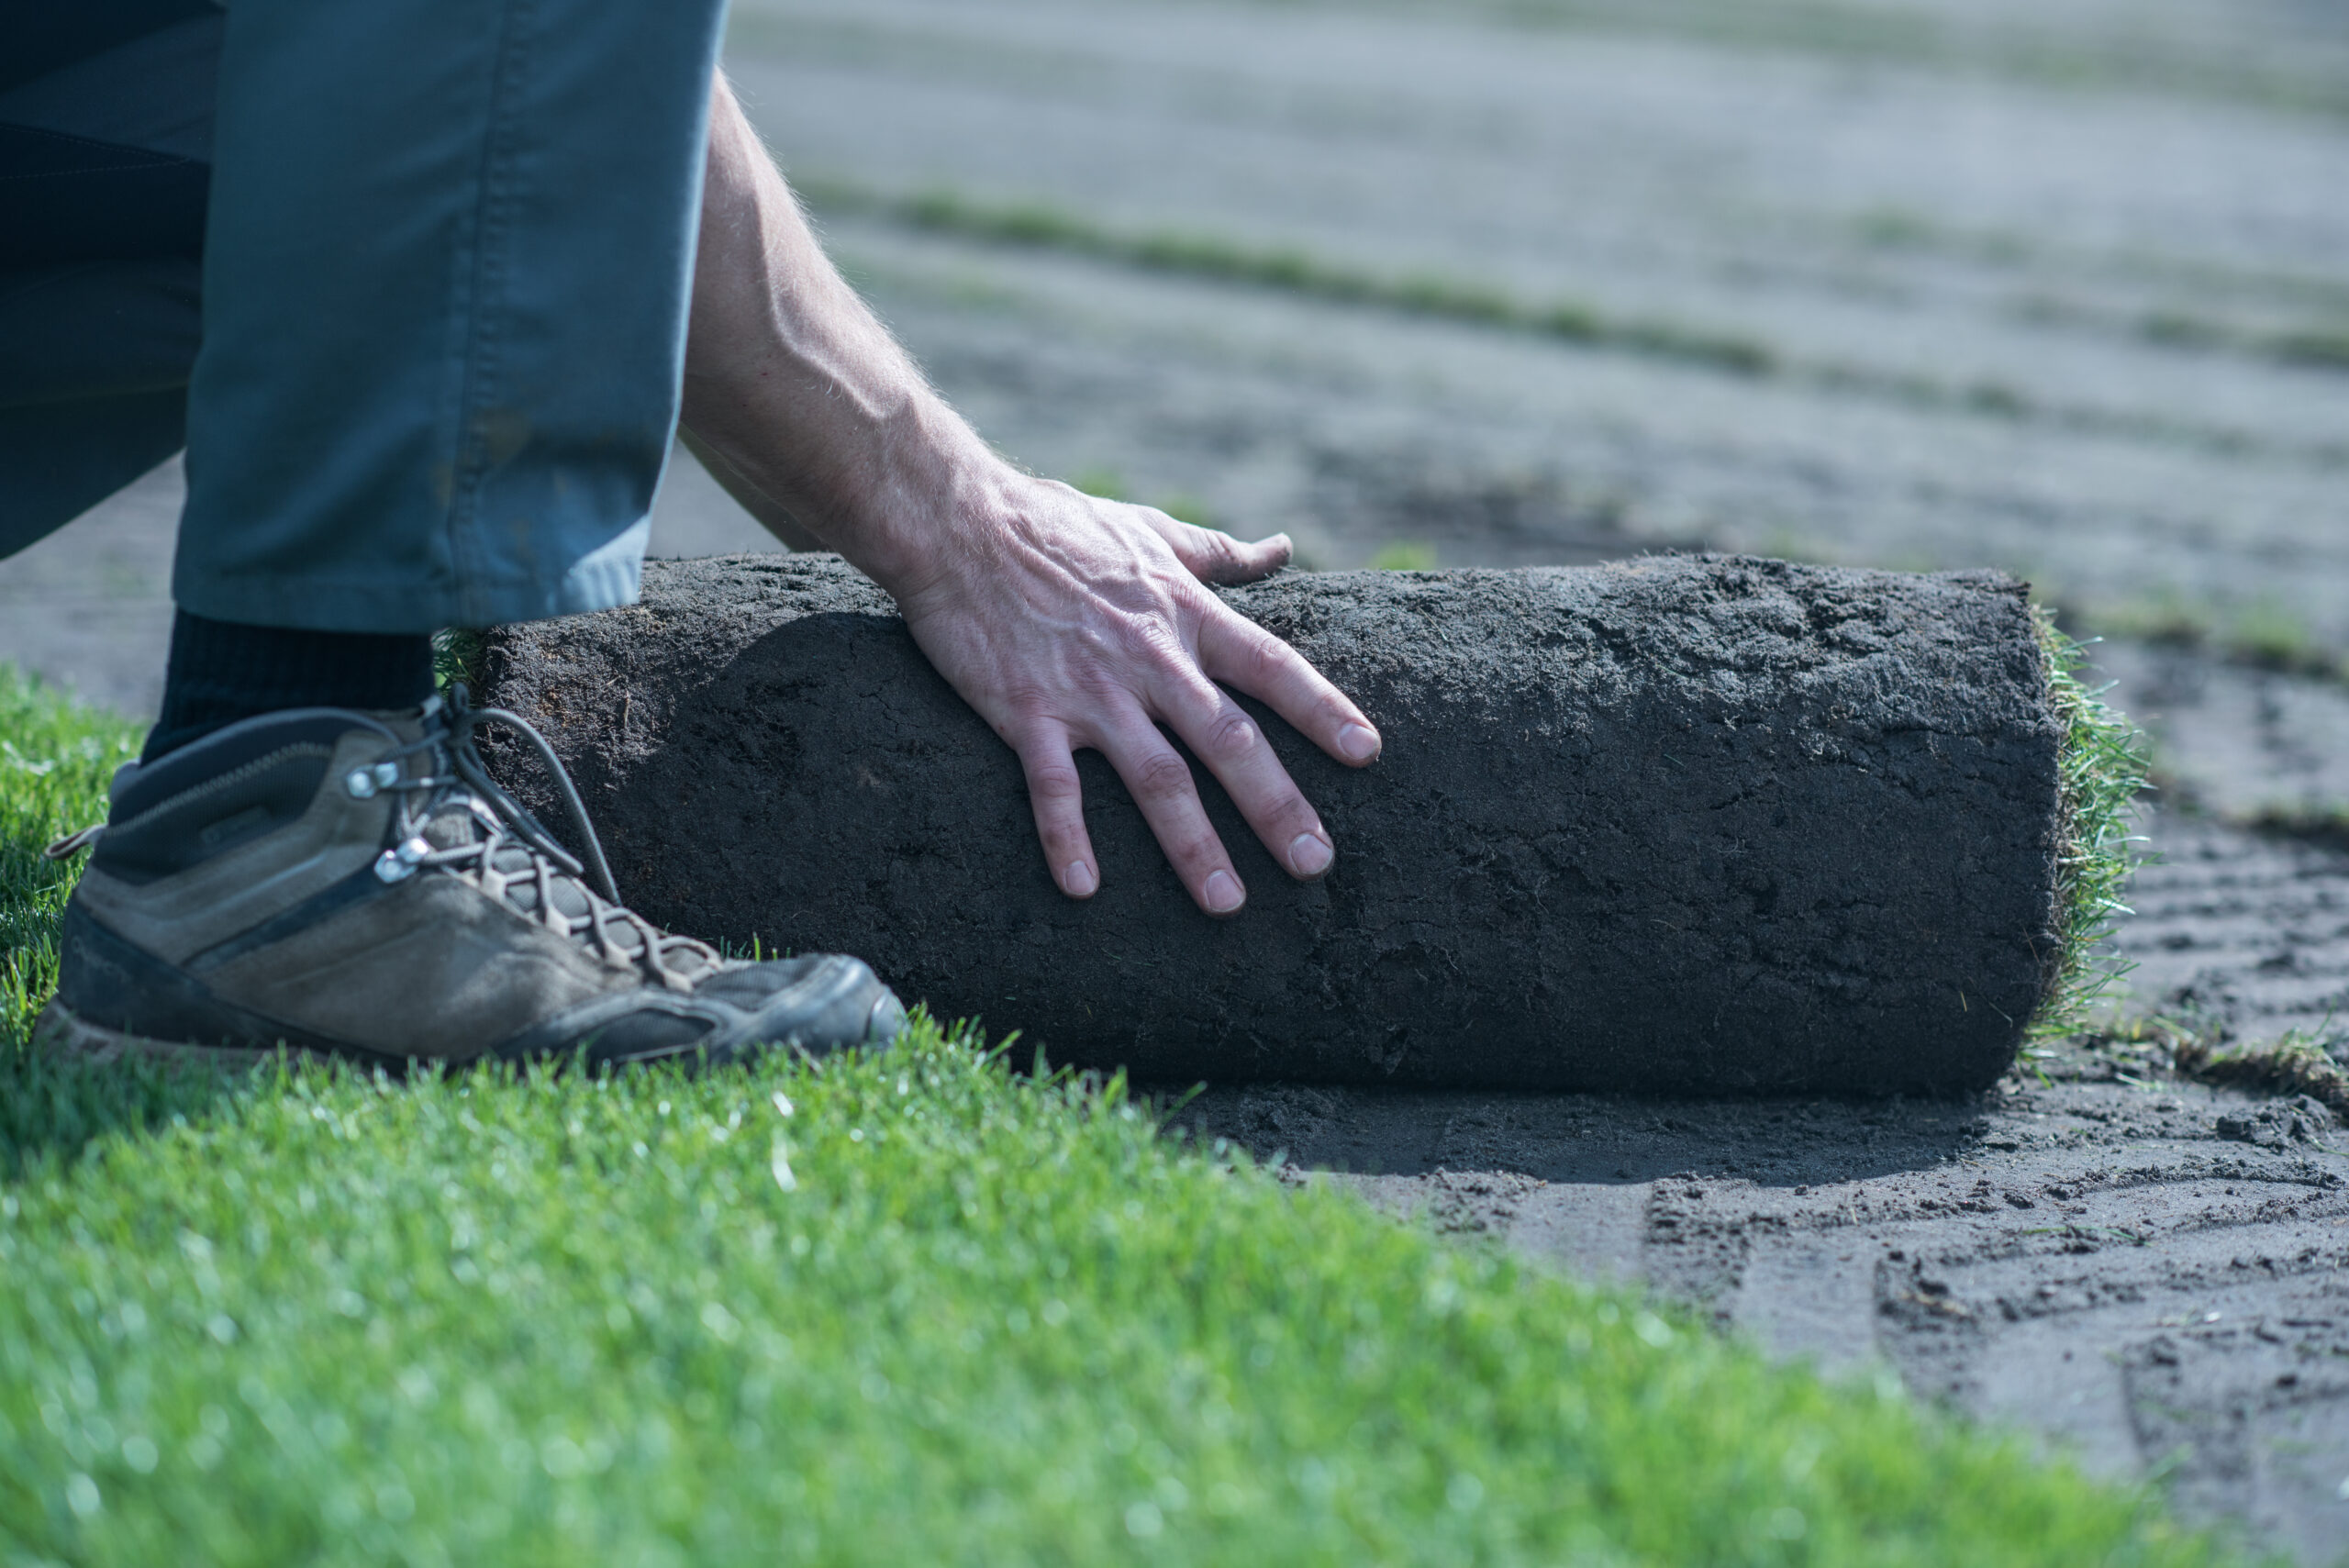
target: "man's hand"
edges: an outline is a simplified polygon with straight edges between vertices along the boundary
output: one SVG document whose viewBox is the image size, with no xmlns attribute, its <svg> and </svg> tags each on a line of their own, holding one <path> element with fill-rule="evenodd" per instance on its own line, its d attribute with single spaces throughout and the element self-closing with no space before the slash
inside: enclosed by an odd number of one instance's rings
<svg viewBox="0 0 2349 1568">
<path fill-rule="evenodd" d="M 1290 553 L 1285 536 L 1249 546 L 1143 507 L 1094 498 L 1011 469 L 939 399 L 825 258 L 722 79 L 717 86 L 686 366 L 685 417 L 688 442 L 724 485 L 788 545 L 833 547 L 895 596 L 925 654 L 1021 757 L 1048 864 L 1064 893 L 1089 897 L 1101 880 L 1084 820 L 1074 751 L 1093 747 L 1118 769 L 1194 899 L 1212 915 L 1237 912 L 1246 890 L 1206 816 L 1189 769 L 1158 726 L 1170 728 L 1214 773 L 1276 860 L 1300 879 L 1323 875 L 1335 856 L 1330 837 L 1252 720 L 1218 682 L 1260 699 L 1331 755 L 1357 766 L 1376 758 L 1380 739 L 1360 711 L 1286 644 L 1231 612 L 1200 584 L 1250 581 L 1279 569 Z"/>
<path fill-rule="evenodd" d="M 1241 583 L 1275 572 L 1290 555 L 1285 536 L 1249 546 L 1146 508 L 1085 496 L 1067 486 L 1007 473 L 996 479 L 1002 492 L 943 543 L 920 582 L 896 593 L 912 632 L 933 663 L 1021 757 L 1047 861 L 1064 893 L 1085 898 L 1100 877 L 1085 823 L 1074 751 L 1088 747 L 1103 752 L 1127 784 L 1177 873 L 1203 910 L 1228 916 L 1244 903 L 1246 888 L 1206 816 L 1189 767 L 1158 728 L 1170 728 L 1214 773 L 1275 859 L 1299 879 L 1323 875 L 1335 857 L 1330 837 L 1257 727 L 1219 682 L 1261 700 L 1333 756 L 1358 764 L 1377 755 L 1379 739 L 1358 709 L 1284 642 L 1230 610 L 1200 582 Z"/>
</svg>

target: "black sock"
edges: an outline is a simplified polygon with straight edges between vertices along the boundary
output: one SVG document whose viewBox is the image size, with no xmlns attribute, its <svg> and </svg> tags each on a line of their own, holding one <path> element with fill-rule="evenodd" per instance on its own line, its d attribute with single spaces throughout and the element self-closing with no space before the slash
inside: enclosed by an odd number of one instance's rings
<svg viewBox="0 0 2349 1568">
<path fill-rule="evenodd" d="M 207 619 L 181 609 L 175 612 L 161 713 L 147 740 L 141 760 L 150 762 L 210 732 L 245 718 L 286 708 L 322 706 L 359 709 L 396 709 L 417 706 L 434 691 L 432 644 L 429 634 L 381 634 L 318 631 L 245 625 Z"/>
</svg>

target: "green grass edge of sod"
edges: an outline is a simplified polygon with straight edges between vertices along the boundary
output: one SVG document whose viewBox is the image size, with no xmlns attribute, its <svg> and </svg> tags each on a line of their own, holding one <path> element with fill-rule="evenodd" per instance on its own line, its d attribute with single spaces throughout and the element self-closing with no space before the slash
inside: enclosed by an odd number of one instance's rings
<svg viewBox="0 0 2349 1568">
<path fill-rule="evenodd" d="M 974 1035 L 921 1019 L 906 1049 L 873 1058 L 611 1075 L 484 1071 L 395 1083 L 351 1071 L 268 1069 L 237 1077 L 47 1063 L 26 1049 L 30 1018 L 54 983 L 56 920 L 73 871 L 39 858 L 42 842 L 93 819 L 136 731 L 0 670 L 0 1562 L 1840 1562 L 2190 1563 L 2222 1560 L 2224 1548 L 2171 1523 L 2149 1494 L 2086 1482 L 2065 1462 L 1912 1405 L 1891 1376 L 1829 1384 L 1626 1292 L 1550 1278 L 1492 1246 L 1445 1244 L 1323 1182 L 1292 1188 L 1230 1149 L 1169 1140 L 1118 1080 L 1016 1074 Z"/>
<path fill-rule="evenodd" d="M 2034 605 L 2032 614 L 2054 714 L 2062 731 L 2058 758 L 2057 867 L 2054 929 L 2058 950 L 2050 957 L 2048 992 L 2025 1030 L 2030 1040 L 2045 1041 L 2075 1035 L 2084 1027 L 2096 1002 L 2127 967 L 2105 946 L 2119 915 L 2127 912 L 2121 897 L 2139 858 L 2131 831 L 2139 797 L 2146 785 L 2151 757 L 2143 735 L 2079 678 L 2088 660 L 2084 647 L 2058 628 L 2053 611 Z"/>
</svg>

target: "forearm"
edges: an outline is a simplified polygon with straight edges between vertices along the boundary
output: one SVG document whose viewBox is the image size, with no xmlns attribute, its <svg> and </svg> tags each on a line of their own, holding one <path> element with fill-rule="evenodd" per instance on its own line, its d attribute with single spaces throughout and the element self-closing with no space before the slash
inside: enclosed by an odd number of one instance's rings
<svg viewBox="0 0 2349 1568">
<path fill-rule="evenodd" d="M 749 515 L 792 551 L 823 550 L 829 546 L 802 524 L 793 513 L 751 483 L 687 424 L 683 424 L 678 438 L 707 472 Z"/>
<path fill-rule="evenodd" d="M 1285 535 L 1248 545 L 1150 508 L 1101 499 L 1022 473 L 995 455 L 933 391 L 826 259 L 780 176 L 722 80 L 717 83 L 687 351 L 683 419 L 715 476 L 788 544 L 815 539 L 838 550 L 895 596 L 916 643 L 1023 761 L 1048 865 L 1071 896 L 1090 896 L 1100 878 L 1083 817 L 1074 750 L 1100 750 L 1118 770 L 1199 906 L 1219 916 L 1240 908 L 1245 889 L 1201 805 L 1189 767 L 1160 728 L 1173 728 L 1215 773 L 1266 847 L 1294 876 L 1322 875 L 1335 852 L 1325 830 L 1247 714 L 1219 682 L 1262 698 L 1332 755 L 1359 765 L 1376 756 L 1378 739 L 1364 716 L 1281 641 L 1241 618 L 1201 584 L 1248 581 L 1280 568 L 1291 552 Z"/>
<path fill-rule="evenodd" d="M 927 384 L 920 373 L 826 258 L 775 167 L 721 78 L 715 94 L 685 377 L 684 424 L 716 476 L 747 504 L 785 542 L 803 548 L 811 535 L 900 595 L 919 590 L 936 551 L 936 534 L 984 491 L 999 484 L 1005 466 Z"/>
</svg>

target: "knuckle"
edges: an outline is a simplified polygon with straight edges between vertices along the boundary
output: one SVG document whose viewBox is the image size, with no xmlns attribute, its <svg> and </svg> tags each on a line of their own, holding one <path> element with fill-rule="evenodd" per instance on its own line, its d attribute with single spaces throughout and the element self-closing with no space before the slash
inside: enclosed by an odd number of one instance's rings
<svg viewBox="0 0 2349 1568">
<path fill-rule="evenodd" d="M 1194 666 L 1189 649 L 1182 627 L 1182 611 L 1179 606 L 1168 614 L 1151 617 L 1138 631 L 1139 639 L 1149 659 L 1162 672 L 1189 672 Z"/>
<path fill-rule="evenodd" d="M 1286 859 L 1286 848 L 1298 835 L 1320 834 L 1321 827 L 1318 815 L 1299 797 L 1292 797 L 1278 802 L 1262 812 L 1250 816 L 1251 824 L 1278 859 Z"/>
<path fill-rule="evenodd" d="M 1223 712 L 1210 728 L 1207 740 L 1209 751 L 1221 760 L 1235 760 L 1244 757 L 1253 751 L 1258 739 L 1257 728 L 1245 713 L 1234 707 Z"/>
<path fill-rule="evenodd" d="M 1181 757 L 1170 751 L 1155 752 L 1142 759 L 1136 766 L 1133 785 L 1138 795 L 1156 799 L 1181 797 L 1193 792 L 1194 783 L 1189 768 Z"/>
<path fill-rule="evenodd" d="M 1259 681 L 1268 684 L 1293 673 L 1290 648 L 1277 638 L 1258 628 L 1246 651 L 1246 658 L 1251 673 Z"/>
<path fill-rule="evenodd" d="M 1055 803 L 1071 801 L 1079 797 L 1081 786 L 1078 773 L 1072 762 L 1052 762 L 1032 766 L 1028 770 L 1031 793 L 1040 799 Z"/>
<path fill-rule="evenodd" d="M 1266 684 L 1289 673 L 1289 648 L 1277 637 L 1219 605 L 1219 619 L 1231 639 L 1228 645 L 1235 673 L 1244 683 L 1252 686 Z"/>
</svg>

